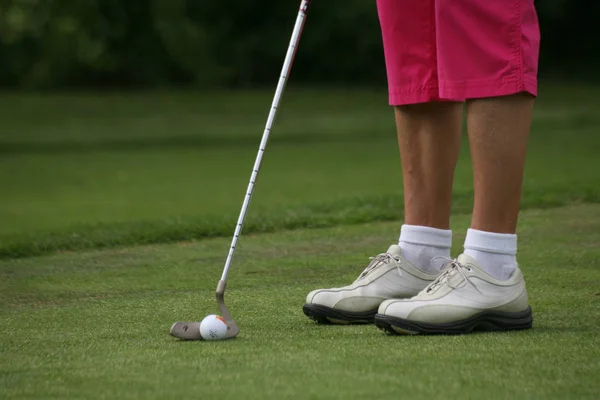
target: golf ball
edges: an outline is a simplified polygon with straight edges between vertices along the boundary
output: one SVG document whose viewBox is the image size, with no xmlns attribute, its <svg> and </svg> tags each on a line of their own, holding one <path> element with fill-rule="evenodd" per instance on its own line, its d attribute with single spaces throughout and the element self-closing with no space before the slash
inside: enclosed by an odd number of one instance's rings
<svg viewBox="0 0 600 400">
<path fill-rule="evenodd" d="M 200 324 L 200 334 L 204 340 L 216 340 L 225 339 L 228 327 L 226 321 L 221 317 L 217 315 L 209 315 L 203 319 Z"/>
</svg>

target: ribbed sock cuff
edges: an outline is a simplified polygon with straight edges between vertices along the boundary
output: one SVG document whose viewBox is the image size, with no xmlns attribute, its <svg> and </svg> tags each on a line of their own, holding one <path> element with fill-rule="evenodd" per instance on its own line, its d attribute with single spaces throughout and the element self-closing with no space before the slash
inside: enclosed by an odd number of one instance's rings
<svg viewBox="0 0 600 400">
<path fill-rule="evenodd" d="M 407 225 L 406 224 L 401 227 L 401 231 L 399 241 L 407 243 L 425 246 L 430 246 L 440 248 L 451 248 L 452 244 L 452 231 L 423 226 Z"/>
<path fill-rule="evenodd" d="M 498 254 L 503 254 L 515 256 L 517 253 L 517 234 L 506 234 L 487 232 L 474 229 L 468 229 L 464 245 L 464 248 Z"/>
</svg>

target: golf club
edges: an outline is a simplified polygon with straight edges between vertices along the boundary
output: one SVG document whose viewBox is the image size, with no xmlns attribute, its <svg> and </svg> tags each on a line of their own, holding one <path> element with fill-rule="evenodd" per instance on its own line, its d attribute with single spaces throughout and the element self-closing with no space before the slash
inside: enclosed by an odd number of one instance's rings
<svg viewBox="0 0 600 400">
<path fill-rule="evenodd" d="M 304 26 L 307 12 L 310 4 L 310 0 L 302 0 L 285 59 L 265 128 L 244 200 L 221 278 L 217 285 L 216 296 L 221 313 L 227 324 L 227 332 L 225 338 L 232 338 L 238 335 L 239 328 L 231 316 L 224 302 L 224 294 L 227 282 L 227 277 L 237 243 L 239 238 L 254 189 L 263 157 L 281 98 L 291 71 L 296 52 Z M 170 335 L 185 340 L 202 340 L 200 333 L 200 322 L 177 322 L 170 328 Z"/>
</svg>

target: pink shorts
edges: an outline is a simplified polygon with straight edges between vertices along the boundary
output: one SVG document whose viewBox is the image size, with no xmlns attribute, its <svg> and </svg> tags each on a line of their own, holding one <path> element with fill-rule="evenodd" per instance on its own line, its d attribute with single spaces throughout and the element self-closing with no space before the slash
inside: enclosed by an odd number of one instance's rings
<svg viewBox="0 0 600 400">
<path fill-rule="evenodd" d="M 537 75 L 540 37 L 537 16 L 533 0 L 377 0 L 379 16 L 382 31 L 391 105 L 399 105 L 438 101 L 464 101 L 468 99 L 501 96 L 524 92 L 537 96 Z"/>
</svg>

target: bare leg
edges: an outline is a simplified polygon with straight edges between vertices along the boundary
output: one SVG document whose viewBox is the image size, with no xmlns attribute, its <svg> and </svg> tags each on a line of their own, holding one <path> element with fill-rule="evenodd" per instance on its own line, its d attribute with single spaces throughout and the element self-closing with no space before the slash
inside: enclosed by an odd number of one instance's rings
<svg viewBox="0 0 600 400">
<path fill-rule="evenodd" d="M 467 101 L 467 121 L 474 172 L 474 184 L 475 200 L 471 228 L 487 232 L 515 234 L 519 211 L 527 143 L 532 117 L 534 98 L 527 94 L 519 94 L 510 96 Z"/>
<path fill-rule="evenodd" d="M 459 153 L 462 128 L 462 103 L 448 102 L 436 102 L 395 107 L 395 112 L 403 174 L 405 219 L 405 224 L 431 227 L 441 229 L 449 229 L 449 223 L 454 172 Z"/>
</svg>

